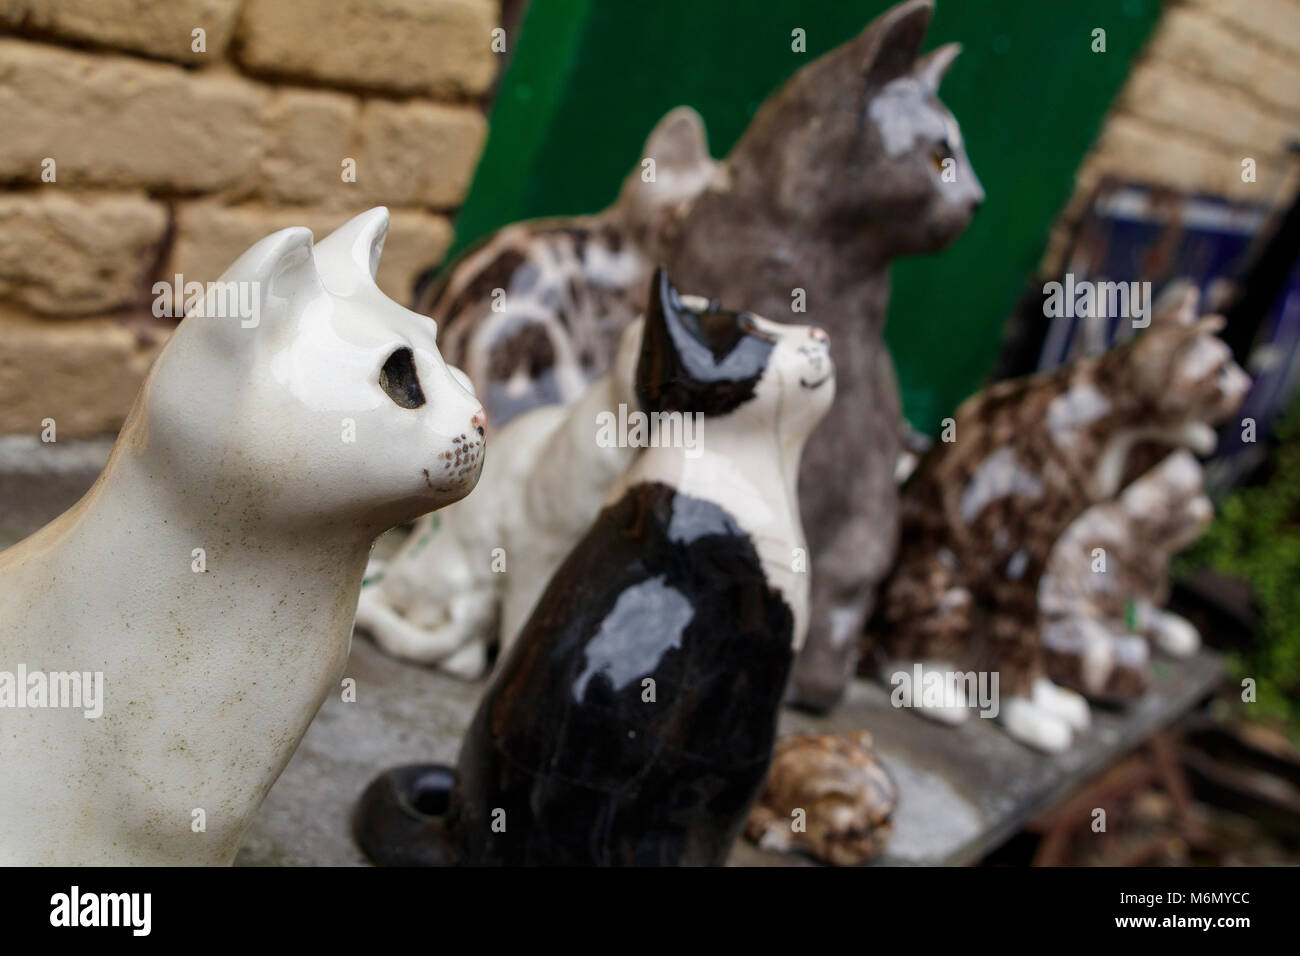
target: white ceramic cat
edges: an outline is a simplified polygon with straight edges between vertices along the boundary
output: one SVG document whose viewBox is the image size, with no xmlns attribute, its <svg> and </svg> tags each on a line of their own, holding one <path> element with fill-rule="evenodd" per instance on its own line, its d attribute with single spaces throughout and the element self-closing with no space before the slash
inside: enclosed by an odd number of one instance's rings
<svg viewBox="0 0 1300 956">
<path fill-rule="evenodd" d="M 465 496 L 476 483 L 483 452 L 481 405 L 437 351 L 434 323 L 388 300 L 373 281 L 388 223 L 387 211 L 379 207 L 352 220 L 315 247 L 306 228 L 287 228 L 260 241 L 241 256 L 219 280 L 251 292 L 252 314 L 219 319 L 220 290 L 183 321 L 157 359 L 98 481 L 76 506 L 0 556 L 0 704 L 4 701 L 4 674 L 20 671 L 102 673 L 102 713 L 96 720 L 73 708 L 0 708 L 0 864 L 220 864 L 232 862 L 251 817 L 289 759 L 327 694 L 338 692 L 348 654 L 355 603 L 372 541 L 383 530 Z"/>
<path fill-rule="evenodd" d="M 537 407 L 513 419 L 493 435 L 494 454 L 485 465 L 477 494 L 439 513 L 423 517 L 389 563 L 372 565 L 358 605 L 357 624 L 394 656 L 436 666 L 456 676 L 471 679 L 484 673 L 490 648 L 498 643 L 503 657 L 560 562 L 593 522 L 609 489 L 637 455 L 638 448 L 597 441 L 602 412 L 617 414 L 620 406 L 636 410 L 633 380 L 641 344 L 641 318 L 626 327 L 611 371 L 596 381 L 572 404 Z M 698 296 L 681 296 L 688 307 L 706 309 L 709 301 Z"/>
</svg>

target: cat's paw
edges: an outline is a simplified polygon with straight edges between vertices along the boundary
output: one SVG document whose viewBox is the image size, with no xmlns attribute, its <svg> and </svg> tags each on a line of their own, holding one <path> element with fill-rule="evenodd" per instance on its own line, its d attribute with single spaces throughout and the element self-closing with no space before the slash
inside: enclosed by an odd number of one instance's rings
<svg viewBox="0 0 1300 956">
<path fill-rule="evenodd" d="M 997 718 L 1009 736 L 1035 749 L 1050 753 L 1059 753 L 1068 749 L 1073 739 L 1073 732 L 1067 722 L 1026 697 L 1013 697 L 1004 701 Z"/>
<path fill-rule="evenodd" d="M 1201 642 L 1200 634 L 1189 621 L 1175 614 L 1164 611 L 1158 611 L 1155 616 L 1154 625 L 1151 632 L 1152 641 L 1161 652 L 1171 657 L 1182 658 L 1190 656 L 1199 649 Z"/>
<path fill-rule="evenodd" d="M 439 669 L 464 680 L 475 680 L 484 674 L 487 668 L 487 656 L 486 647 L 481 641 L 474 641 L 460 649 L 438 664 Z"/>
<path fill-rule="evenodd" d="M 1084 697 L 1076 692 L 1057 685 L 1046 678 L 1038 678 L 1031 687 L 1031 699 L 1034 704 L 1065 722 L 1071 730 L 1077 732 L 1086 729 L 1090 724 L 1090 710 Z"/>
<path fill-rule="evenodd" d="M 914 709 L 923 716 L 942 723 L 953 725 L 964 723 L 970 717 L 970 706 L 963 678 L 954 668 L 941 662 L 887 663 L 881 670 L 880 677 L 891 689 L 890 701 L 894 706 Z"/>
</svg>

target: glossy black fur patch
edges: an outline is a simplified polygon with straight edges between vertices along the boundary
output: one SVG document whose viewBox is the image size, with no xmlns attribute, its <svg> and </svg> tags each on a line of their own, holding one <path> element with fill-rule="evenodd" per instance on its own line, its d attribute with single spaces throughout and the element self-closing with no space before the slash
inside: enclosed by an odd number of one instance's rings
<svg viewBox="0 0 1300 956">
<path fill-rule="evenodd" d="M 711 308 L 699 313 L 686 307 L 662 268 L 655 273 L 647 309 L 641 354 L 636 373 L 636 393 L 642 409 L 647 412 L 672 411 L 718 415 L 729 413 L 750 399 L 767 366 L 775 341 L 757 329 L 750 315 Z"/>
<path fill-rule="evenodd" d="M 656 482 L 636 485 L 602 513 L 554 576 L 480 705 L 462 746 L 447 824 L 464 862 L 471 864 L 638 865 L 722 864 L 764 782 L 774 741 L 779 704 L 792 660 L 792 612 L 779 593 L 769 586 L 752 542 L 727 511 Z"/>
</svg>

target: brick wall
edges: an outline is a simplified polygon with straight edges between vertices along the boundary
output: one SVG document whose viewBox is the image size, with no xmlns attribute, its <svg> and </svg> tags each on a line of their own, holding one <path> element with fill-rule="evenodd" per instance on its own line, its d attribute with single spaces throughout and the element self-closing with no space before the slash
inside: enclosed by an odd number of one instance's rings
<svg viewBox="0 0 1300 956">
<path fill-rule="evenodd" d="M 490 40 L 501 14 L 497 0 L 0 0 L 0 433 L 39 434 L 42 418 L 56 418 L 59 438 L 111 433 L 120 426 L 146 369 L 171 324 L 152 317 L 153 283 L 182 273 L 186 281 L 213 281 L 246 246 L 273 230 L 301 223 L 321 236 L 357 212 L 381 202 L 394 212 L 378 283 L 395 299 L 407 302 L 414 275 L 440 258 L 451 239 L 450 216 L 468 188 L 486 132 L 483 104 L 500 66 Z M 344 182 L 344 160 L 355 160 L 355 182 Z"/>
<path fill-rule="evenodd" d="M 1106 121 L 1096 144 L 1079 168 L 1074 196 L 1053 230 L 1041 272 L 1056 275 L 1075 226 L 1097 184 L 1108 175 L 1243 201 L 1276 205 L 1290 200 L 1297 183 L 1299 160 L 1286 154 L 1289 142 L 1300 141 L 1300 0 L 1169 0 L 1159 24 Z M 1243 159 L 1255 159 L 1255 182 L 1242 181 Z"/>
</svg>

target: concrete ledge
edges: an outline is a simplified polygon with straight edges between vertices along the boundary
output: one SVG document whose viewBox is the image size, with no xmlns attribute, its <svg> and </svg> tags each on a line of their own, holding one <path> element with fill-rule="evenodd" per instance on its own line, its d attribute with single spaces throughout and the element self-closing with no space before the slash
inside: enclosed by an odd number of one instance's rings
<svg viewBox="0 0 1300 956">
<path fill-rule="evenodd" d="M 1176 722 L 1209 693 L 1223 673 L 1217 653 L 1205 651 L 1187 661 L 1156 661 L 1153 687 L 1143 699 L 1122 710 L 1093 709 L 1093 725 L 1070 752 L 1053 757 L 1035 752 L 1012 740 L 989 720 L 974 718 L 954 729 L 892 707 L 886 686 L 855 680 L 842 707 L 823 718 L 785 709 L 780 718 L 780 732 L 841 732 L 861 726 L 871 731 L 882 758 L 898 784 L 900 797 L 892 837 L 880 865 L 964 865 L 978 860 L 1035 817 L 1167 725 Z M 485 682 L 469 683 L 385 656 L 367 637 L 357 635 L 345 675 L 356 680 L 356 703 L 345 703 L 338 693 L 327 699 L 297 751 L 259 811 L 236 861 L 237 865 L 362 865 L 366 862 L 350 836 L 353 804 L 376 774 L 397 764 L 427 762 L 454 763 L 464 730 L 468 726 Z M 818 866 L 808 857 L 764 852 L 742 840 L 733 849 L 730 866 Z"/>
</svg>

